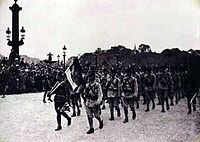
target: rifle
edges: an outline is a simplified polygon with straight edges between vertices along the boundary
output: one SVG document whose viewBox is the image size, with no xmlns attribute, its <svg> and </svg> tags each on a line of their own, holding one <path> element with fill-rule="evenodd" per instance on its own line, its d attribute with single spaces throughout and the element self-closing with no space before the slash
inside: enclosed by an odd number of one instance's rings
<svg viewBox="0 0 200 142">
<path fill-rule="evenodd" d="M 65 82 L 63 81 L 59 83 L 58 80 L 54 86 L 53 86 L 51 90 L 47 92 L 47 94 L 48 100 L 52 101 L 51 98 L 51 96 L 56 89 L 62 84 Z"/>
<path fill-rule="evenodd" d="M 194 99 L 198 94 L 199 93 L 195 93 L 190 102 L 191 105 Z"/>
</svg>

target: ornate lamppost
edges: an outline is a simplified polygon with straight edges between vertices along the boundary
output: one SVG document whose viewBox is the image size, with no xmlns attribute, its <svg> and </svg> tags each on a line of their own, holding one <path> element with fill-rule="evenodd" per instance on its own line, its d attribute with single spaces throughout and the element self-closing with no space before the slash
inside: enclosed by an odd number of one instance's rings
<svg viewBox="0 0 200 142">
<path fill-rule="evenodd" d="M 10 36 L 11 32 L 9 28 L 9 26 L 6 32 L 7 36 L 8 43 L 6 43 L 10 46 L 12 46 L 11 52 L 9 57 L 12 62 L 16 60 L 20 60 L 19 50 L 19 46 L 23 45 L 24 44 L 23 40 L 25 39 L 25 34 L 24 36 L 25 30 L 23 26 L 21 30 L 20 29 L 21 34 L 21 38 L 19 41 L 19 11 L 22 10 L 22 7 L 18 7 L 20 6 L 17 4 L 17 0 L 13 0 L 16 2 L 12 5 L 13 6 L 8 8 L 12 11 L 12 40 L 10 40 Z"/>
<path fill-rule="evenodd" d="M 67 49 L 64 44 L 63 51 L 63 58 L 64 70 L 65 68 L 65 64 L 66 52 Z"/>
</svg>

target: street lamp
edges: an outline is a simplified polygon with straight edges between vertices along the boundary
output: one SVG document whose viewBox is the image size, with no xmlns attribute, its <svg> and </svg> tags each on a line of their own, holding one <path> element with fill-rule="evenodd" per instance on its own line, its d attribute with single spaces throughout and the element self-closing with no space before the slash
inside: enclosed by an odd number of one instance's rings
<svg viewBox="0 0 200 142">
<path fill-rule="evenodd" d="M 66 51 L 67 49 L 64 44 L 63 51 L 63 60 L 64 64 L 63 62 L 64 66 L 64 70 L 65 68 L 65 63 Z"/>
<path fill-rule="evenodd" d="M 10 40 L 10 36 L 11 32 L 9 28 L 9 26 L 7 30 L 6 29 L 7 38 L 8 42 Z"/>
<path fill-rule="evenodd" d="M 22 27 L 21 31 L 20 29 L 21 34 L 21 38 L 22 40 L 25 39 L 25 33 L 24 35 L 25 31 L 25 30 L 23 26 Z"/>
<path fill-rule="evenodd" d="M 58 65 L 59 63 L 59 61 L 60 55 L 57 56 L 58 60 Z"/>
</svg>

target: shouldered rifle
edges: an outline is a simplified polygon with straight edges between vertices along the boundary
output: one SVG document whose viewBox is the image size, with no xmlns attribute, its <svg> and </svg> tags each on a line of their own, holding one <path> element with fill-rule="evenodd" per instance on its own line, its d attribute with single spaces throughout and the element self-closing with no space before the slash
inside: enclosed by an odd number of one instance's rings
<svg viewBox="0 0 200 142">
<path fill-rule="evenodd" d="M 52 101 L 51 98 L 51 96 L 56 90 L 60 85 L 64 83 L 64 81 L 60 82 L 59 84 L 58 80 L 54 86 L 53 86 L 51 90 L 47 92 L 47 94 L 48 100 Z"/>
</svg>

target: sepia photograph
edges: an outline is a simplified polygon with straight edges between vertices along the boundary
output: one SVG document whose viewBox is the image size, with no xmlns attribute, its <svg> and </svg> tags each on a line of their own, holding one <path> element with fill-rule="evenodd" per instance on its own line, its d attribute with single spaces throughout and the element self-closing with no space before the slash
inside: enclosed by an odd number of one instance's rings
<svg viewBox="0 0 200 142">
<path fill-rule="evenodd" d="M 200 10 L 200 0 L 0 0 L 0 142 L 200 142 Z"/>
</svg>

